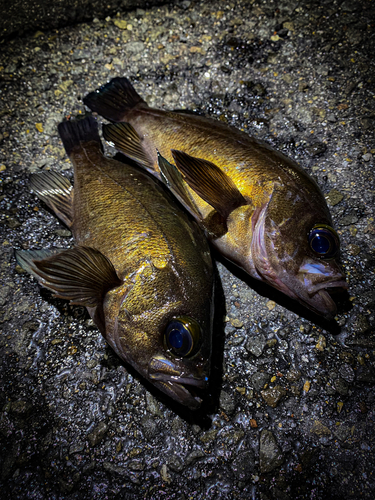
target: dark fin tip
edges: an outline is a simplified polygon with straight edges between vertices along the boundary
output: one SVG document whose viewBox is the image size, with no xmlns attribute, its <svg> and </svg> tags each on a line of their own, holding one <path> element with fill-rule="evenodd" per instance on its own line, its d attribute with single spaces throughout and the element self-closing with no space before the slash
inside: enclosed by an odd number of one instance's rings
<svg viewBox="0 0 375 500">
<path fill-rule="evenodd" d="M 65 250 L 61 248 L 51 248 L 49 249 L 27 250 L 14 250 L 14 255 L 17 262 L 19 266 L 31 275 L 38 279 L 40 279 L 38 275 L 35 271 L 34 261 L 46 259 Z"/>
<path fill-rule="evenodd" d="M 141 104 L 146 105 L 145 101 L 141 98 L 127 78 L 123 77 L 117 77 L 95 91 L 88 94 L 83 100 L 84 104 L 92 110 L 110 121 L 117 122 L 126 121 L 125 116 L 128 111 Z"/>
<path fill-rule="evenodd" d="M 65 149 L 68 156 L 70 156 L 73 148 L 83 142 L 95 141 L 102 148 L 101 142 L 98 131 L 98 127 L 96 119 L 92 116 L 86 116 L 85 118 L 76 120 L 68 120 L 63 122 L 58 125 L 58 131 L 63 143 Z"/>
</svg>

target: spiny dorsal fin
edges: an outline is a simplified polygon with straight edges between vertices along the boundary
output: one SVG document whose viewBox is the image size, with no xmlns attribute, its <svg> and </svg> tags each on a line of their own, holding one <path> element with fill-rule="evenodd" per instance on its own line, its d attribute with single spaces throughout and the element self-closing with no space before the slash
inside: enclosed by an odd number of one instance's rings
<svg viewBox="0 0 375 500">
<path fill-rule="evenodd" d="M 59 173 L 52 171 L 46 171 L 32 175 L 30 185 L 35 194 L 53 210 L 58 217 L 69 227 L 71 227 L 73 222 L 73 204 L 74 192 L 73 187 L 68 179 Z"/>
<path fill-rule="evenodd" d="M 134 160 L 149 169 L 152 169 L 153 162 L 148 157 L 143 148 L 141 139 L 133 127 L 128 123 L 122 122 L 124 123 L 111 124 L 109 125 L 103 124 L 103 136 L 105 140 L 128 157 L 129 158 Z"/>
<path fill-rule="evenodd" d="M 45 257 L 45 250 L 37 251 L 16 251 L 17 262 L 27 271 L 37 278 L 43 286 L 53 291 L 56 297 L 70 300 L 71 304 L 76 304 L 88 307 L 95 307 L 102 301 L 104 296 L 110 289 L 120 286 L 122 282 L 118 277 L 112 264 L 107 257 L 97 250 L 89 247 L 78 246 L 71 249 L 58 252 L 54 251 L 49 256 Z"/>
<path fill-rule="evenodd" d="M 136 91 L 128 79 L 124 77 L 117 77 L 95 91 L 88 94 L 83 100 L 84 104 L 92 110 L 110 121 L 117 122 L 126 121 L 126 113 L 139 105 L 148 106 Z"/>
<path fill-rule="evenodd" d="M 247 202 L 233 182 L 222 170 L 213 163 L 203 159 L 193 157 L 181 151 L 171 150 L 173 156 L 176 162 L 177 167 L 182 173 L 189 186 L 205 201 L 213 207 L 226 219 L 234 209 L 247 204 Z"/>
</svg>

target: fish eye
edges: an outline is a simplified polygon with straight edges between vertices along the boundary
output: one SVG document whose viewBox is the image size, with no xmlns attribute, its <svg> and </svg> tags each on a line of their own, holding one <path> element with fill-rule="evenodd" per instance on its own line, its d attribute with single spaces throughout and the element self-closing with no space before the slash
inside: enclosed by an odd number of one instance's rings
<svg viewBox="0 0 375 500">
<path fill-rule="evenodd" d="M 319 257 L 326 258 L 333 258 L 337 253 L 339 249 L 339 238 L 335 230 L 331 227 L 324 224 L 320 224 L 313 227 L 309 234 L 308 240 L 311 248 Z"/>
<path fill-rule="evenodd" d="M 173 319 L 167 326 L 164 336 L 166 346 L 169 351 L 176 356 L 183 357 L 191 356 L 197 349 L 200 343 L 201 337 L 201 330 L 199 324 L 193 319 L 187 316 L 180 316 Z"/>
</svg>

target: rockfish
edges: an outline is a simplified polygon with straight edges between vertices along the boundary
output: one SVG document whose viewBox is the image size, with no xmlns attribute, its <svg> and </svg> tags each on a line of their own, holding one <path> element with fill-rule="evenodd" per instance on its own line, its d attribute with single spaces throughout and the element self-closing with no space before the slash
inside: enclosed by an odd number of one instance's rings
<svg viewBox="0 0 375 500">
<path fill-rule="evenodd" d="M 162 184 L 142 170 L 103 156 L 96 120 L 91 116 L 79 121 L 67 121 L 60 124 L 58 129 L 66 151 L 74 166 L 74 189 L 66 178 L 56 172 L 43 172 L 32 177 L 31 186 L 34 191 L 72 231 L 77 246 L 66 250 L 57 249 L 17 251 L 16 256 L 20 265 L 36 277 L 43 286 L 53 291 L 56 296 L 86 307 L 105 339 L 118 356 L 134 367 L 143 377 L 176 401 L 193 409 L 199 407 L 202 401 L 198 393 L 207 386 L 210 369 L 213 303 L 213 267 L 207 240 L 198 225 L 176 202 L 174 198 Z"/>
</svg>

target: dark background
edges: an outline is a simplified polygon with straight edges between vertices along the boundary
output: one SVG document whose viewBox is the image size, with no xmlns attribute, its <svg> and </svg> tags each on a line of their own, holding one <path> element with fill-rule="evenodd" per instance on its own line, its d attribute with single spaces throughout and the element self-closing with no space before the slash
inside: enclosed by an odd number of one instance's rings
<svg viewBox="0 0 375 500">
<path fill-rule="evenodd" d="M 58 0 L 52 1 L 46 0 L 34 1 L 36 0 L 20 1 L 16 0 L 12 1 L 0 0 L 0 40 L 22 35 L 33 30 L 48 30 L 98 18 L 103 18 L 114 13 L 123 12 L 134 9 L 148 7 L 165 3 L 160 0 L 151 0 L 147 1 L 137 0 L 108 0 L 104 1 L 86 0 Z"/>
</svg>

